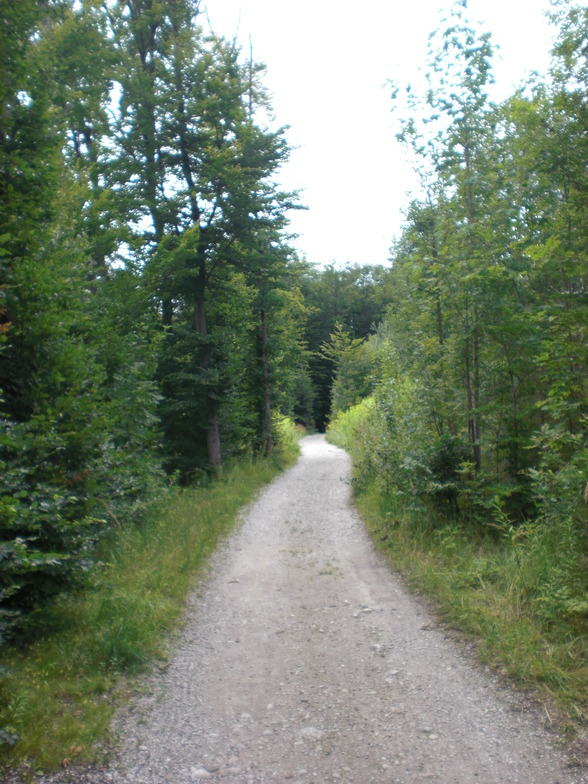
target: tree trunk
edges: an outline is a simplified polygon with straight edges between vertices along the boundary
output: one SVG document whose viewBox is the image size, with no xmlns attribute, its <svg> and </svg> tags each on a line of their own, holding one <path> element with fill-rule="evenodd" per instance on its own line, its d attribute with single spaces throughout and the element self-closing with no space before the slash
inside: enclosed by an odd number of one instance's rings
<svg viewBox="0 0 588 784">
<path fill-rule="evenodd" d="M 264 444 L 263 448 L 265 456 L 269 456 L 273 453 L 274 443 L 272 428 L 271 393 L 269 366 L 269 355 L 268 346 L 267 323 L 264 301 L 264 273 L 263 268 L 260 268 L 257 281 L 259 295 L 260 307 L 260 313 L 261 339 L 258 345 L 259 358 L 262 366 L 263 392 L 262 435 Z"/>
<path fill-rule="evenodd" d="M 514 478 L 518 477 L 519 471 L 519 432 L 518 409 L 518 399 L 517 388 L 515 378 L 509 364 L 509 375 L 511 391 L 513 426 L 513 439 L 514 443 L 511 447 L 510 452 L 511 468 Z"/>
<path fill-rule="evenodd" d="M 448 398 L 446 384 L 444 368 L 444 327 L 441 295 L 438 286 L 435 292 L 436 321 L 437 327 L 437 334 L 440 368 L 439 377 L 441 385 L 443 404 L 446 412 L 445 417 L 445 423 L 441 417 L 439 420 L 439 435 L 443 435 L 445 425 L 448 432 L 452 433 L 454 429 L 446 408 Z M 431 231 L 431 238 L 430 247 L 433 260 L 435 264 L 439 264 L 439 258 L 435 233 L 436 229 L 436 225 L 434 222 Z"/>
<path fill-rule="evenodd" d="M 471 344 L 472 348 L 472 367 L 470 386 L 469 414 L 471 427 L 471 435 L 474 460 L 476 471 L 480 471 L 482 462 L 480 435 L 479 409 L 480 405 L 480 376 L 479 371 L 480 349 L 479 320 L 477 302 L 478 293 L 474 287 L 473 296 Z M 469 238 L 469 257 L 473 260 L 475 255 L 474 250 L 474 245 L 471 232 L 475 224 L 474 195 L 471 153 L 470 145 L 467 140 L 464 144 L 465 171 L 466 175 L 465 186 L 465 200 L 470 231 Z"/>
<path fill-rule="evenodd" d="M 475 465 L 478 472 L 481 469 L 482 459 L 480 437 L 480 426 L 479 417 L 480 395 L 479 358 L 479 334 L 476 309 L 474 307 L 474 323 L 472 339 L 472 396 L 473 400 L 472 421 L 473 448 Z"/>
<path fill-rule="evenodd" d="M 269 361 L 267 339 L 267 328 L 265 311 L 262 308 L 261 315 L 262 345 L 263 377 L 264 393 L 264 422 L 265 452 L 266 456 L 270 456 L 273 451 L 274 443 L 272 431 L 271 396 L 271 390 L 269 376 Z"/>
<path fill-rule="evenodd" d="M 469 307 L 466 300 L 465 309 L 465 322 L 464 361 L 465 365 L 464 380 L 466 392 L 468 420 L 468 430 L 472 447 L 472 454 L 476 471 L 480 470 L 481 465 L 480 432 L 478 415 L 479 395 L 479 372 L 478 368 L 479 356 L 478 336 L 476 326 L 470 331 Z"/>
<path fill-rule="evenodd" d="M 209 402 L 209 423 L 206 435 L 207 440 L 208 460 L 210 466 L 217 470 L 222 467 L 222 458 L 221 447 L 218 423 L 216 405 Z"/>
<path fill-rule="evenodd" d="M 211 397 L 207 395 L 207 426 L 206 435 L 208 459 L 209 466 L 219 470 L 222 466 L 222 456 L 217 413 L 217 404 Z M 205 267 L 201 264 L 196 285 L 194 307 L 194 326 L 198 334 L 203 337 L 207 337 L 207 330 L 205 300 L 204 294 L 205 290 Z M 210 352 L 206 347 L 201 363 L 201 368 L 205 369 L 210 364 Z"/>
</svg>

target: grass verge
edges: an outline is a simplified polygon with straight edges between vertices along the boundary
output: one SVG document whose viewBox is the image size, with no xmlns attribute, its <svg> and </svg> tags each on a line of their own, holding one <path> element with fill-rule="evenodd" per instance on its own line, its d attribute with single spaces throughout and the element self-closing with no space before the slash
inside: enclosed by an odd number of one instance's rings
<svg viewBox="0 0 588 784">
<path fill-rule="evenodd" d="M 432 600 L 441 619 L 450 626 L 475 638 L 480 658 L 509 679 L 518 688 L 527 689 L 542 703 L 547 721 L 555 723 L 571 736 L 585 733 L 588 698 L 588 640 L 583 612 L 548 610 L 536 589 L 543 587 L 546 602 L 551 589 L 544 585 L 550 564 L 557 562 L 557 551 L 562 548 L 561 531 L 555 538 L 544 531 L 530 531 L 516 541 L 464 531 L 456 524 L 437 528 L 427 519 L 411 520 L 396 513 L 393 500 L 385 498 L 375 487 L 366 487 L 357 497 L 358 507 L 375 542 L 404 577 L 409 585 L 420 590 Z"/>
<path fill-rule="evenodd" d="M 133 676 L 154 660 L 165 659 L 170 632 L 180 623 L 186 598 L 207 560 L 220 541 L 235 527 L 239 509 L 251 501 L 259 489 L 297 457 L 297 447 L 281 434 L 286 445 L 275 460 L 244 461 L 229 468 L 210 487 L 173 491 L 156 507 L 142 526 L 118 530 L 102 551 L 97 577 L 89 590 L 61 598 L 55 606 L 39 617 L 39 638 L 25 649 L 4 649 L 0 677 L 0 772 L 17 767 L 25 775 L 82 762 L 99 762 L 105 753 L 113 711 L 124 700 Z"/>
</svg>

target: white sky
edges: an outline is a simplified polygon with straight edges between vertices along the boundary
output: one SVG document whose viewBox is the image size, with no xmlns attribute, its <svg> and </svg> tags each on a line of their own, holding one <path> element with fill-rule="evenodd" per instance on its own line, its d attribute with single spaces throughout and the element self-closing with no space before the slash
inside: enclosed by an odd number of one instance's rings
<svg viewBox="0 0 588 784">
<path fill-rule="evenodd" d="M 214 32 L 233 38 L 236 32 L 247 57 L 251 35 L 254 60 L 264 62 L 268 69 L 266 84 L 272 95 L 277 124 L 290 126 L 287 136 L 291 146 L 296 147 L 280 178 L 287 189 L 302 189 L 302 200 L 309 210 L 292 214 L 292 229 L 300 236 L 295 244 L 302 256 L 315 263 L 387 264 L 392 239 L 400 234 L 404 212 L 416 180 L 404 158 L 403 148 L 395 141 L 388 78 L 402 85 L 417 81 L 419 67 L 424 67 L 428 34 L 439 26 L 442 10 L 452 5 L 452 0 L 270 0 L 204 0 Z M 469 18 L 484 22 L 500 49 L 494 64 L 496 98 L 504 98 L 532 71 L 547 72 L 553 31 L 544 16 L 550 0 L 469 0 Z"/>
</svg>

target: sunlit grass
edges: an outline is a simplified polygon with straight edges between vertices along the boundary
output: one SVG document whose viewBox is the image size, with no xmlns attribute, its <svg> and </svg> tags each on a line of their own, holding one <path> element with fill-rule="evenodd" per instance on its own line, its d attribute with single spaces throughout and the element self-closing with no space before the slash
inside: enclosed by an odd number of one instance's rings
<svg viewBox="0 0 588 784">
<path fill-rule="evenodd" d="M 245 461 L 224 470 L 223 475 L 209 487 L 172 491 L 154 510 L 142 526 L 118 530 L 100 554 L 102 562 L 91 589 L 62 599 L 39 619 L 46 634 L 23 650 L 4 650 L 0 686 L 0 727 L 4 728 L 0 746 L 0 763 L 4 768 L 17 766 L 31 772 L 100 759 L 107 752 L 109 728 L 115 707 L 122 702 L 131 682 L 129 678 L 153 662 L 166 658 L 170 634 L 181 620 L 187 594 L 202 574 L 209 555 L 236 525 L 239 509 L 251 501 L 261 487 L 277 474 L 281 467 L 296 460 L 297 448 L 282 435 L 282 442 L 286 444 L 273 460 Z"/>
</svg>

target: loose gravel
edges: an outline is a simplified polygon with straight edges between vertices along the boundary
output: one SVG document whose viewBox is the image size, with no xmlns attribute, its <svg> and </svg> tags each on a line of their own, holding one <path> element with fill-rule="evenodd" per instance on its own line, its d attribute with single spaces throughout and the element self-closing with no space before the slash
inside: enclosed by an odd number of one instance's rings
<svg viewBox="0 0 588 784">
<path fill-rule="evenodd" d="M 144 695 L 116 720 L 121 744 L 109 770 L 64 773 L 43 781 L 112 782 L 119 784 L 191 784 L 198 781 L 261 784 L 265 782 L 378 784 L 436 782 L 447 784 L 578 784 L 588 781 L 585 768 L 574 768 L 523 696 L 504 687 L 444 631 L 418 599 L 408 593 L 373 547 L 349 501 L 350 463 L 345 453 L 316 435 L 303 439 L 299 463 L 271 484 L 246 514 L 241 528 L 214 557 L 205 587 L 190 598 L 184 629 L 168 669 L 150 677 Z"/>
</svg>

